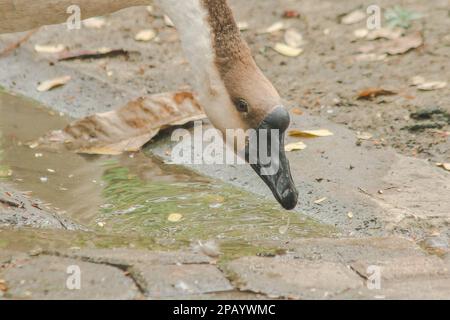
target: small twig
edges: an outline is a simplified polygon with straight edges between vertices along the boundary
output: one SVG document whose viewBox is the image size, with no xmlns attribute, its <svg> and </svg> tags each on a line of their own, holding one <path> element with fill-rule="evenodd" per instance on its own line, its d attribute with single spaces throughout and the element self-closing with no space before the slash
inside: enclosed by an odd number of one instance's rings
<svg viewBox="0 0 450 320">
<path fill-rule="evenodd" d="M 11 44 L 1 51 L 0 52 L 0 58 L 1 58 L 5 57 L 13 52 L 21 46 L 21 45 L 29 40 L 31 36 L 39 30 L 39 27 L 28 32 L 21 38 L 18 41 Z"/>
</svg>

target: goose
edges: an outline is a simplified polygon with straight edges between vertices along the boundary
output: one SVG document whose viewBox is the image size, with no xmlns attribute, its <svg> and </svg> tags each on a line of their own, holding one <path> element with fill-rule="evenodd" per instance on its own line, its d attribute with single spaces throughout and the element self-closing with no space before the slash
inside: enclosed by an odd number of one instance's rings
<svg viewBox="0 0 450 320">
<path fill-rule="evenodd" d="M 257 153 L 250 152 L 252 148 L 249 142 L 235 148 L 235 152 L 243 154 L 254 170 L 267 185 L 283 208 L 290 210 L 296 207 L 298 200 L 298 193 L 291 174 L 290 167 L 284 148 L 284 135 L 290 123 L 290 117 L 282 102 L 282 98 L 257 65 L 252 56 L 251 51 L 241 34 L 227 0 L 154 0 L 171 19 L 179 33 L 183 49 L 193 72 L 193 86 L 198 95 L 198 99 L 213 126 L 224 134 L 228 130 L 248 132 L 250 128 L 259 133 L 268 133 L 266 139 L 261 139 L 259 134 L 252 141 Z M 118 8 L 118 0 L 101 0 L 102 7 L 96 2 L 95 9 L 88 5 L 89 16 L 102 15 L 112 10 L 106 4 L 110 3 L 112 8 Z M 262 160 L 259 150 L 272 150 L 268 153 L 271 167 L 278 169 L 273 172 L 266 171 L 267 163 Z M 16 6 L 15 19 L 25 23 L 26 15 L 23 11 L 21 16 Z M 59 14 L 54 14 L 51 21 L 40 20 L 40 24 L 56 23 Z M 47 4 L 46 10 L 57 10 L 54 4 Z M 126 7 L 127 0 L 123 0 L 119 7 Z M 250 154 L 254 154 L 254 161 L 250 161 Z M 50 0 L 37 0 L 36 3 L 45 2 Z M 135 6 L 137 1 L 129 1 Z M 8 0 L 5 7 L 8 9 Z"/>
</svg>

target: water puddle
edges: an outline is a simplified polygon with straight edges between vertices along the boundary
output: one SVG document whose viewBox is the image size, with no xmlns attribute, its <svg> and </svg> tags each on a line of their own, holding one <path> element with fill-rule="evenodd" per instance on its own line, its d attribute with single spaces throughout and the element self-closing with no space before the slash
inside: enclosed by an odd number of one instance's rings
<svg viewBox="0 0 450 320">
<path fill-rule="evenodd" d="M 120 246 L 139 243 L 146 247 L 157 246 L 171 247 L 185 245 L 197 240 L 216 239 L 231 252 L 244 251 L 260 240 L 288 240 L 301 237 L 331 236 L 335 229 L 314 221 L 300 214 L 281 210 L 277 203 L 266 200 L 233 187 L 201 176 L 181 167 L 165 164 L 158 159 L 141 152 L 119 156 L 83 156 L 66 152 L 57 152 L 30 148 L 27 144 L 50 130 L 65 127 L 69 119 L 39 106 L 34 102 L 23 98 L 0 92 L 0 161 L 1 183 L 6 181 L 20 191 L 30 191 L 32 196 L 43 201 L 56 212 L 93 230 L 95 232 L 68 236 L 59 231 L 22 231 L 31 233 L 36 242 L 59 242 L 61 246 L 86 245 L 97 247 Z M 6 247 L 7 237 L 15 237 L 18 241 L 29 242 L 30 236 L 20 236 L 21 231 L 0 230 L 0 246 Z"/>
</svg>

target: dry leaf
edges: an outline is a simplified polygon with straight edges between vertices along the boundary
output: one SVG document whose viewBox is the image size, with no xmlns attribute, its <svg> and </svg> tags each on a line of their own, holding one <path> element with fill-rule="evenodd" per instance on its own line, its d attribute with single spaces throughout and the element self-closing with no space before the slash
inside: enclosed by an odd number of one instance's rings
<svg viewBox="0 0 450 320">
<path fill-rule="evenodd" d="M 179 222 L 183 217 L 183 215 L 178 213 L 173 213 L 168 216 L 168 221 L 171 222 Z"/>
<path fill-rule="evenodd" d="M 450 163 L 438 163 L 436 164 L 439 168 L 440 167 L 446 170 L 446 171 L 450 171 Z"/>
<path fill-rule="evenodd" d="M 396 39 L 390 41 L 382 47 L 383 52 L 392 55 L 403 54 L 413 49 L 415 49 L 423 45 L 423 40 L 422 36 L 420 32 L 413 33 L 414 34 Z"/>
<path fill-rule="evenodd" d="M 367 40 L 371 40 L 384 39 L 394 40 L 400 38 L 403 34 L 403 30 L 399 28 L 395 29 L 387 28 L 380 28 L 369 32 L 366 37 Z"/>
<path fill-rule="evenodd" d="M 334 134 L 330 131 L 326 129 L 314 130 L 298 130 L 294 129 L 289 131 L 289 136 L 298 137 L 310 138 L 313 137 L 322 137 L 333 136 Z"/>
<path fill-rule="evenodd" d="M 348 25 L 357 23 L 365 19 L 366 19 L 366 13 L 361 10 L 356 10 L 346 15 L 341 19 L 341 23 L 344 24 Z"/>
<path fill-rule="evenodd" d="M 369 30 L 365 29 L 358 29 L 353 32 L 353 33 L 356 38 L 364 38 L 369 34 Z"/>
<path fill-rule="evenodd" d="M 298 18 L 300 17 L 300 13 L 296 10 L 285 10 L 283 14 L 283 18 L 288 18 L 286 19 L 294 18 Z"/>
<path fill-rule="evenodd" d="M 97 59 L 109 57 L 114 57 L 122 55 L 124 56 L 128 56 L 129 52 L 123 49 L 98 48 L 100 49 L 94 50 L 67 51 L 62 53 L 58 56 L 58 61 L 66 61 L 78 59 L 82 60 L 85 59 Z"/>
<path fill-rule="evenodd" d="M 373 135 L 370 133 L 366 132 L 362 132 L 357 134 L 357 139 L 364 140 L 369 140 L 373 138 Z"/>
<path fill-rule="evenodd" d="M 173 22 L 170 18 L 169 16 L 165 15 L 164 16 L 164 21 L 166 26 L 174 28 L 172 27 L 176 27 L 175 26 Z"/>
<path fill-rule="evenodd" d="M 240 31 L 245 31 L 249 29 L 249 23 L 244 21 L 240 22 L 237 23 L 237 24 Z"/>
<path fill-rule="evenodd" d="M 301 142 L 292 143 L 288 144 L 285 146 L 285 150 L 286 152 L 290 152 L 294 151 L 303 150 L 307 148 L 306 144 L 300 141 Z"/>
<path fill-rule="evenodd" d="M 39 92 L 43 92 L 48 91 L 57 87 L 63 86 L 64 85 L 68 83 L 71 79 L 71 77 L 69 76 L 63 76 L 57 78 L 45 81 L 42 82 L 37 88 L 37 89 Z"/>
<path fill-rule="evenodd" d="M 140 31 L 136 34 L 134 39 L 137 41 L 144 42 L 148 42 L 152 40 L 156 37 L 156 33 L 155 30 L 151 29 L 146 29 L 148 30 L 142 30 Z"/>
<path fill-rule="evenodd" d="M 106 24 L 106 19 L 101 17 L 92 17 L 94 18 L 90 18 L 83 21 L 83 25 L 87 28 L 94 29 L 98 29 L 103 28 Z"/>
<path fill-rule="evenodd" d="M 205 118 L 204 112 L 191 92 L 178 92 L 159 94 L 140 98 L 130 102 L 125 106 L 113 111 L 92 115 L 68 125 L 64 130 L 53 131 L 39 140 L 38 144 L 42 146 L 51 146 L 63 145 L 70 150 L 78 153 L 115 155 L 125 152 L 139 151 L 142 146 L 153 138 L 160 130 L 171 126 L 182 125 L 188 122 Z"/>
<path fill-rule="evenodd" d="M 296 107 L 294 108 L 290 111 L 294 114 L 298 115 L 302 115 L 303 113 L 303 112 L 300 108 Z"/>
<path fill-rule="evenodd" d="M 277 43 L 274 48 L 275 51 L 282 55 L 289 57 L 296 57 L 300 55 L 303 51 L 303 49 L 299 48 L 294 48 L 282 43 Z"/>
<path fill-rule="evenodd" d="M 59 53 L 65 50 L 65 46 L 61 44 L 57 44 L 59 45 L 35 45 L 34 49 L 35 49 L 36 52 L 43 53 L 47 53 L 52 54 Z"/>
<path fill-rule="evenodd" d="M 0 291 L 2 292 L 6 292 L 8 291 L 8 287 L 5 280 L 1 279 L 0 280 Z"/>
<path fill-rule="evenodd" d="M 326 197 L 324 197 L 319 199 L 313 202 L 316 204 L 320 204 L 327 200 L 329 198 Z"/>
<path fill-rule="evenodd" d="M 446 82 L 436 81 L 431 81 L 433 82 L 428 82 L 422 83 L 418 85 L 417 86 L 418 89 L 424 91 L 429 91 L 441 89 L 445 88 L 447 85 L 447 83 Z"/>
<path fill-rule="evenodd" d="M 269 33 L 274 33 L 285 29 L 285 26 L 283 22 L 281 21 L 280 21 L 271 25 L 271 26 L 264 30 L 259 33 L 263 33 L 261 34 Z"/>
<path fill-rule="evenodd" d="M 397 94 L 397 93 L 393 91 L 380 88 L 369 88 L 364 90 L 359 93 L 357 99 L 360 100 L 370 100 L 376 97 L 384 95 L 393 95 Z"/>
<path fill-rule="evenodd" d="M 360 47 L 359 50 L 362 53 L 369 53 L 375 51 L 380 54 L 385 53 L 392 55 L 404 54 L 423 45 L 423 38 L 420 32 L 416 32 L 416 33 L 406 36 L 391 40 L 378 44 L 371 43 L 367 45 Z"/>
<path fill-rule="evenodd" d="M 291 28 L 287 30 L 286 31 L 284 35 L 284 40 L 288 46 L 292 47 L 293 48 L 298 48 L 304 44 L 303 36 L 301 34 L 297 29 Z"/>
</svg>

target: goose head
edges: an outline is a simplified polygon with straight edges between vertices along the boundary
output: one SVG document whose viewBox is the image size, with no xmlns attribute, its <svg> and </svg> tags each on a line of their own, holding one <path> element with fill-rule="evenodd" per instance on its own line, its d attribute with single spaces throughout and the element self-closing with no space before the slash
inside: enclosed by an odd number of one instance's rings
<svg viewBox="0 0 450 320">
<path fill-rule="evenodd" d="M 292 209 L 297 205 L 298 193 L 291 175 L 289 163 L 284 150 L 284 135 L 290 123 L 289 113 L 285 110 L 279 94 L 254 61 L 247 43 L 243 40 L 230 8 L 225 0 L 160 0 L 160 4 L 173 21 L 180 34 L 184 51 L 190 62 L 195 80 L 194 84 L 201 103 L 210 121 L 225 136 L 231 131 L 235 132 L 233 144 L 236 153 L 242 155 L 271 190 L 278 202 L 286 209 Z"/>
<path fill-rule="evenodd" d="M 298 193 L 292 178 L 289 162 L 285 153 L 284 144 L 285 134 L 290 124 L 290 117 L 283 105 L 282 99 L 275 88 L 258 67 L 251 56 L 250 51 L 245 43 L 241 41 L 240 57 L 236 59 L 228 57 L 221 59 L 217 59 L 216 63 L 226 90 L 224 100 L 228 100 L 224 107 L 224 113 L 230 113 L 227 117 L 222 114 L 220 118 L 210 117 L 213 124 L 221 130 L 232 128 L 243 129 L 236 131 L 236 141 L 244 141 L 237 135 L 245 130 L 245 147 L 234 141 L 233 147 L 237 153 L 243 155 L 255 171 L 271 190 L 277 201 L 286 209 L 291 210 L 297 205 Z"/>
</svg>

